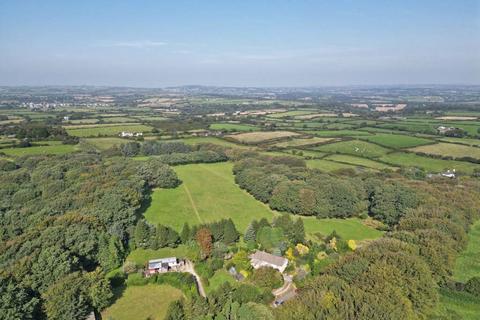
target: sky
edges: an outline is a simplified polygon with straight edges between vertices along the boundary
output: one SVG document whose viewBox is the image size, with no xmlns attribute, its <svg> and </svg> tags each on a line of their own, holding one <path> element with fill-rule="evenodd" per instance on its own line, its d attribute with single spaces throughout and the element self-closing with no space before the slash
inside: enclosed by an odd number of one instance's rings
<svg viewBox="0 0 480 320">
<path fill-rule="evenodd" d="M 106 1 L 0 0 L 0 85 L 92 85 L 154 87 L 185 85 L 252 86 L 326 86 L 349 85 L 429 84 L 480 84 L 480 0 L 270 0 L 208 0 Z"/>
</svg>

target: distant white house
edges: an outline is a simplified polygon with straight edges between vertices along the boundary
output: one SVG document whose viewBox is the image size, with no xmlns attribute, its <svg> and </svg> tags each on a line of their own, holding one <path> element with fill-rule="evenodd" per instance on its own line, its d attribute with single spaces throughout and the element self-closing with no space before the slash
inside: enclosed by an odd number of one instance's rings
<svg viewBox="0 0 480 320">
<path fill-rule="evenodd" d="M 273 255 L 263 251 L 256 251 L 254 254 L 250 255 L 250 262 L 254 269 L 257 269 L 261 267 L 270 267 L 275 269 L 283 273 L 288 265 L 288 260 L 282 257 Z"/>
<path fill-rule="evenodd" d="M 180 268 L 184 266 L 184 261 L 179 259 L 175 257 L 170 257 L 166 258 L 150 260 L 149 259 L 146 273 L 147 275 L 151 275 L 157 273 L 161 273 L 171 271 L 179 271 Z"/>
<path fill-rule="evenodd" d="M 65 121 L 69 121 L 69 116 L 64 116 L 63 119 Z"/>
<path fill-rule="evenodd" d="M 441 176 L 449 178 L 455 178 L 456 176 L 455 169 L 451 170 L 447 170 L 446 172 L 441 173 Z"/>
<path fill-rule="evenodd" d="M 137 133 L 132 132 L 128 132 L 122 131 L 120 134 L 121 137 L 136 137 L 143 136 L 143 133 L 141 132 L 135 132 Z"/>
</svg>

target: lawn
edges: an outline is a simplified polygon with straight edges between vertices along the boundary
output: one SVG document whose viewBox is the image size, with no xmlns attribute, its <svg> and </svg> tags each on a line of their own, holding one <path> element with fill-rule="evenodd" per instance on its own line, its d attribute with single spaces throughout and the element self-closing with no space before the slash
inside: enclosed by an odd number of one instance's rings
<svg viewBox="0 0 480 320">
<path fill-rule="evenodd" d="M 108 319 L 120 320 L 141 319 L 162 320 L 165 318 L 168 307 L 170 303 L 181 298 L 183 294 L 179 289 L 166 285 L 149 284 L 144 286 L 130 286 L 126 288 L 119 299 L 115 301 L 116 302 L 102 312 L 102 319 Z"/>
<path fill-rule="evenodd" d="M 249 223 L 254 219 L 265 217 L 271 220 L 275 213 L 265 205 L 258 201 L 235 184 L 232 172 L 233 163 L 219 163 L 215 164 L 198 164 L 179 166 L 174 168 L 183 183 L 175 189 L 156 189 L 152 195 L 152 203 L 145 213 L 146 220 L 155 224 L 161 223 L 180 230 L 185 222 L 192 224 L 215 221 L 224 218 L 232 218 L 239 231 L 243 233 Z"/>
<path fill-rule="evenodd" d="M 465 282 L 469 279 L 475 276 L 480 277 L 480 221 L 478 221 L 474 224 L 473 224 L 468 234 L 469 240 L 467 248 L 462 252 L 460 254 L 456 260 L 456 262 L 453 275 L 454 279 L 461 282 Z"/>
<path fill-rule="evenodd" d="M 113 136 L 118 135 L 121 131 L 134 132 L 150 132 L 152 129 L 152 127 L 144 125 L 138 124 L 140 125 L 105 125 L 101 126 L 99 125 L 91 126 L 80 128 L 73 129 L 68 127 L 65 128 L 69 135 L 81 137 L 109 136 Z"/>
<path fill-rule="evenodd" d="M 444 171 L 448 169 L 455 169 L 461 173 L 471 174 L 475 168 L 480 168 L 480 165 L 467 162 L 458 161 L 450 160 L 434 159 L 429 157 L 419 156 L 413 153 L 395 152 L 382 156 L 379 160 L 396 166 L 411 167 L 417 167 L 422 168 L 430 172 L 440 172 Z"/>
<path fill-rule="evenodd" d="M 434 143 L 434 141 L 422 138 L 411 136 L 406 135 L 386 134 L 377 134 L 372 136 L 362 137 L 360 138 L 371 142 L 376 143 L 386 147 L 395 148 L 393 149 L 415 147 L 417 146 Z"/>
<path fill-rule="evenodd" d="M 233 123 L 214 123 L 209 126 L 210 129 L 215 130 L 236 131 L 253 131 L 258 130 L 258 128 L 254 126 L 241 124 Z"/>
<path fill-rule="evenodd" d="M 338 154 L 334 154 L 326 157 L 323 159 L 327 160 L 354 165 L 370 168 L 378 170 L 387 169 L 395 169 L 395 168 L 389 165 L 369 159 L 354 156 Z"/>
<path fill-rule="evenodd" d="M 429 154 L 445 156 L 450 156 L 454 158 L 470 157 L 480 159 L 480 148 L 463 145 L 448 143 L 441 143 L 437 143 L 437 144 L 422 146 L 410 149 L 411 151 L 424 153 Z"/>
<path fill-rule="evenodd" d="M 232 284 L 236 283 L 235 279 L 224 269 L 220 269 L 215 272 L 215 273 L 212 278 L 209 279 L 209 284 L 206 288 L 207 295 L 208 294 L 216 289 L 225 282 L 230 282 L 228 283 Z"/>
<path fill-rule="evenodd" d="M 379 157 L 386 154 L 390 150 L 383 147 L 374 144 L 359 140 L 351 140 L 349 141 L 345 141 L 324 145 L 317 147 L 311 149 L 313 150 L 317 150 L 322 152 L 347 154 L 370 158 Z"/>
<path fill-rule="evenodd" d="M 73 152 L 77 150 L 77 146 L 73 145 L 60 144 L 56 145 L 40 146 L 35 146 L 23 148 L 10 148 L 0 149 L 0 151 L 10 156 L 38 155 L 55 154 L 65 154 Z"/>
</svg>

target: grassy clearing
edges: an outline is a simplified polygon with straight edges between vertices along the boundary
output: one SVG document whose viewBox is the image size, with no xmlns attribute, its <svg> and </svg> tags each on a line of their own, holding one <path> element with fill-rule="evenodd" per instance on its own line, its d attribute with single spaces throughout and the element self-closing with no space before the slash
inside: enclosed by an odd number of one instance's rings
<svg viewBox="0 0 480 320">
<path fill-rule="evenodd" d="M 317 150 L 322 152 L 333 153 L 338 153 L 354 155 L 364 157 L 372 158 L 379 157 L 386 154 L 389 150 L 383 147 L 374 144 L 359 140 L 349 140 L 351 141 L 346 141 L 328 144 L 313 148 L 312 150 Z"/>
<path fill-rule="evenodd" d="M 101 119 L 107 123 L 123 123 L 134 122 L 138 122 L 138 119 L 127 117 L 105 117 Z"/>
<path fill-rule="evenodd" d="M 276 143 L 271 146 L 274 146 L 280 148 L 285 148 L 296 147 L 305 146 L 323 143 L 328 142 L 334 140 L 334 138 L 326 138 L 315 137 L 311 138 L 304 138 L 292 139 L 287 141 Z"/>
<path fill-rule="evenodd" d="M 113 136 L 118 135 L 121 131 L 136 132 L 148 132 L 152 130 L 152 127 L 144 125 L 111 125 L 113 126 L 106 125 L 101 126 L 87 127 L 72 129 L 66 126 L 66 129 L 69 135 L 81 137 L 91 137 L 103 135 L 106 136 Z"/>
<path fill-rule="evenodd" d="M 449 160 L 435 159 L 427 157 L 419 156 L 413 153 L 396 152 L 394 153 L 386 154 L 378 159 L 382 161 L 396 166 L 407 167 L 417 167 L 422 168 L 430 172 L 441 172 L 450 169 L 455 169 L 461 173 L 471 174 L 475 168 L 480 168 L 480 165 L 467 162 Z"/>
<path fill-rule="evenodd" d="M 209 126 L 210 129 L 215 130 L 236 131 L 253 131 L 258 130 L 258 128 L 254 126 L 241 124 L 231 123 L 214 123 Z"/>
<path fill-rule="evenodd" d="M 459 256 L 456 261 L 453 278 L 458 281 L 465 282 L 469 279 L 475 276 L 480 276 L 480 221 L 477 221 L 471 228 L 468 234 L 469 238 L 468 246 Z"/>
<path fill-rule="evenodd" d="M 179 289 L 166 285 L 149 284 L 144 286 L 133 286 L 127 287 L 118 300 L 111 306 L 102 312 L 102 319 L 109 319 L 120 320 L 141 319 L 162 320 L 165 318 L 168 307 L 170 303 L 181 298 L 183 294 Z"/>
<path fill-rule="evenodd" d="M 299 134 L 295 132 L 285 131 L 271 131 L 267 132 L 253 132 L 243 133 L 235 135 L 226 136 L 237 141 L 241 143 L 248 144 L 253 144 L 260 143 L 276 139 L 286 138 L 291 137 L 298 136 Z"/>
<path fill-rule="evenodd" d="M 155 224 L 160 223 L 171 226 L 179 231 L 185 222 L 192 224 L 215 221 L 224 218 L 231 218 L 242 233 L 252 220 L 265 217 L 271 220 L 275 214 L 266 205 L 256 200 L 246 192 L 240 189 L 234 182 L 232 171 L 233 163 L 220 163 L 216 164 L 197 164 L 174 167 L 183 184 L 174 189 L 156 189 L 152 195 L 152 203 L 145 213 L 146 220 Z"/>
<path fill-rule="evenodd" d="M 360 138 L 371 142 L 376 143 L 386 147 L 395 148 L 393 149 L 402 148 L 408 148 L 433 143 L 432 140 L 405 135 L 385 134 L 377 134 L 372 136 L 362 137 Z"/>
<path fill-rule="evenodd" d="M 0 152 L 2 152 L 9 156 L 13 156 L 36 155 L 45 155 L 50 154 L 54 155 L 59 154 L 65 154 L 73 152 L 77 150 L 77 146 L 73 145 L 69 145 L 59 144 L 58 145 L 52 144 L 54 145 L 42 146 L 35 146 L 24 148 L 10 148 L 0 149 Z"/>
<path fill-rule="evenodd" d="M 450 156 L 454 158 L 469 157 L 480 159 L 480 148 L 462 145 L 457 144 L 445 143 L 437 143 L 437 144 L 422 146 L 410 149 L 411 151 L 424 153 L 429 154 L 445 156 Z"/>
<path fill-rule="evenodd" d="M 326 157 L 323 159 L 327 160 L 354 165 L 361 166 L 378 170 L 387 169 L 396 169 L 396 168 L 383 163 L 368 159 L 354 156 L 346 155 L 335 154 Z"/>
<path fill-rule="evenodd" d="M 317 219 L 314 217 L 303 217 L 306 233 L 311 234 L 320 233 L 325 236 L 335 231 L 342 237 L 345 239 L 360 240 L 380 238 L 383 234 L 382 232 L 364 225 L 361 220 L 356 218 L 346 219 Z"/>
</svg>

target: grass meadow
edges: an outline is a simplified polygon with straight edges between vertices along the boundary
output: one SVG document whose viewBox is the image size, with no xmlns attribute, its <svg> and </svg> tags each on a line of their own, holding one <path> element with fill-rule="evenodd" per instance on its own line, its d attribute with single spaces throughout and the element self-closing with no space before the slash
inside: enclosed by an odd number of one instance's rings
<svg viewBox="0 0 480 320">
<path fill-rule="evenodd" d="M 109 136 L 114 136 L 118 135 L 121 131 L 136 132 L 148 132 L 152 130 L 152 127 L 144 125 L 139 124 L 133 125 L 121 125 L 118 124 L 114 125 L 104 125 L 86 126 L 82 128 L 72 128 L 66 127 L 66 131 L 67 131 L 69 135 L 81 137 Z"/>
<path fill-rule="evenodd" d="M 215 164 L 199 164 L 176 166 L 175 170 L 183 183 L 179 187 L 172 189 L 157 189 L 153 192 L 151 204 L 143 215 L 152 224 L 162 224 L 170 226 L 180 231 L 186 221 L 191 225 L 207 222 L 216 221 L 223 218 L 231 218 L 239 231 L 243 233 L 250 222 L 254 219 L 260 219 L 264 217 L 271 221 L 274 216 L 279 214 L 266 205 L 258 201 L 245 191 L 241 189 L 235 184 L 232 169 L 233 163 L 219 163 Z M 328 234 L 334 230 L 346 238 L 358 240 L 375 238 L 380 236 L 381 232 L 364 225 L 357 219 L 318 219 L 311 217 L 303 217 L 307 233 L 313 234 L 319 232 L 323 234 Z M 139 252 L 135 250 L 132 254 L 139 255 L 144 257 L 151 252 L 144 250 Z M 346 166 L 330 161 L 325 161 L 337 166 Z M 137 261 L 142 260 L 133 255 L 132 260 Z M 158 256 L 158 252 L 152 251 L 152 256 Z"/>
<path fill-rule="evenodd" d="M 214 123 L 209 126 L 210 129 L 215 130 L 236 131 L 253 131 L 258 130 L 258 128 L 254 126 L 241 124 L 233 123 Z"/>
<path fill-rule="evenodd" d="M 333 153 L 347 154 L 369 158 L 373 158 L 380 157 L 386 154 L 390 150 L 383 147 L 365 141 L 357 140 L 348 140 L 350 141 L 345 141 L 324 145 L 317 147 L 311 149 L 313 150 L 317 150 L 322 152 Z"/>
<path fill-rule="evenodd" d="M 480 148 L 463 145 L 448 143 L 442 143 L 444 142 L 430 145 L 421 146 L 411 149 L 411 151 L 443 156 L 450 156 L 454 158 L 470 157 L 480 159 Z"/>
<path fill-rule="evenodd" d="M 168 307 L 170 303 L 183 297 L 183 294 L 180 290 L 168 285 L 149 284 L 142 286 L 128 286 L 116 302 L 102 312 L 102 319 L 109 319 L 120 320 L 141 319 L 162 320 L 165 318 Z"/>
<path fill-rule="evenodd" d="M 397 149 L 402 148 L 407 148 L 434 143 L 434 141 L 422 138 L 411 136 L 406 135 L 390 134 L 375 134 L 377 135 L 362 137 L 360 138 L 386 147 Z"/>
</svg>

